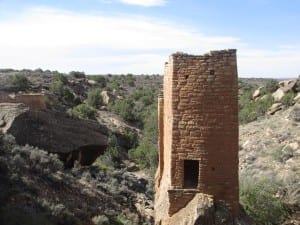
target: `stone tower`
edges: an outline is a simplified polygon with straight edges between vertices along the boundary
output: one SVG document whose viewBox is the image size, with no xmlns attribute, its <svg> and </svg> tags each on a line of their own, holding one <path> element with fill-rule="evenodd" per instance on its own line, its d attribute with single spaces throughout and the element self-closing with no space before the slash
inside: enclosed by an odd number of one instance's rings
<svg viewBox="0 0 300 225">
<path fill-rule="evenodd" d="M 237 73 L 236 50 L 232 50 L 212 51 L 207 54 L 197 56 L 180 53 L 172 54 L 165 66 L 165 71 L 163 89 L 163 95 L 159 96 L 158 104 L 159 130 L 159 165 L 156 176 L 155 216 L 156 224 L 177 224 L 168 221 L 190 203 L 198 193 L 202 193 L 212 198 L 214 202 L 220 203 L 228 208 L 234 217 L 239 211 L 238 166 L 238 90 Z"/>
</svg>

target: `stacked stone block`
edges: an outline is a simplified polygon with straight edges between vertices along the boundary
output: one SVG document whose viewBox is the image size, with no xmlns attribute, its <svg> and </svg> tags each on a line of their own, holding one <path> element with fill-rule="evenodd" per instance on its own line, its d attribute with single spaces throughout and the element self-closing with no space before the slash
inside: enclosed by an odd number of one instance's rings
<svg viewBox="0 0 300 225">
<path fill-rule="evenodd" d="M 197 56 L 178 53 L 172 55 L 165 69 L 163 92 L 163 98 L 159 102 L 159 112 L 163 112 L 163 119 L 160 113 L 159 120 L 163 125 L 159 123 L 159 153 L 160 161 L 157 176 L 161 182 L 157 185 L 156 196 L 156 209 L 158 217 L 170 217 L 186 205 L 196 193 L 201 193 L 212 195 L 215 201 L 221 202 L 230 209 L 233 215 L 237 215 L 239 210 L 238 183 L 238 92 L 236 50 L 223 50 L 221 51 L 212 51 L 208 54 Z M 184 186 L 184 160 L 198 160 L 199 168 L 196 187 L 187 190 Z M 167 205 L 161 202 L 168 201 Z"/>
</svg>

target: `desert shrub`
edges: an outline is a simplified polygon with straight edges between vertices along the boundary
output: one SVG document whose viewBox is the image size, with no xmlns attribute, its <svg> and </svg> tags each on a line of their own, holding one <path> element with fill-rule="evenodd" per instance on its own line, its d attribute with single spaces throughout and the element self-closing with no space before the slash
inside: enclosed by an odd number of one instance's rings
<svg viewBox="0 0 300 225">
<path fill-rule="evenodd" d="M 59 221 L 59 224 L 70 225 L 76 225 L 81 223 L 79 221 L 72 212 L 70 212 L 68 208 L 62 204 L 57 204 L 47 201 L 49 200 L 43 199 L 38 199 L 38 202 L 42 208 L 46 211 L 48 215 L 54 217 L 55 219 L 55 220 Z"/>
<path fill-rule="evenodd" d="M 62 83 L 63 84 L 67 84 L 68 82 L 68 78 L 64 75 L 61 73 L 55 73 L 53 76 L 54 81 L 57 81 Z"/>
<path fill-rule="evenodd" d="M 102 96 L 100 94 L 100 89 L 98 88 L 92 88 L 94 89 L 90 89 L 88 93 L 87 100 L 87 104 L 92 107 L 97 108 L 103 103 Z"/>
<path fill-rule="evenodd" d="M 59 101 L 63 102 L 64 103 L 68 103 L 73 102 L 74 99 L 74 95 L 73 94 L 68 87 L 66 87 L 62 81 L 55 81 L 51 83 L 49 89 L 51 92 L 58 96 Z"/>
<path fill-rule="evenodd" d="M 119 165 L 122 155 L 122 151 L 120 145 L 119 145 L 117 136 L 114 134 L 109 134 L 108 142 L 108 146 L 104 154 L 97 158 L 96 162 L 99 168 L 103 168 L 105 170 L 112 168 L 113 168 Z"/>
<path fill-rule="evenodd" d="M 59 160 L 57 155 L 49 153 L 43 150 L 27 145 L 24 146 L 14 145 L 11 150 L 12 154 L 13 154 L 12 161 L 15 166 L 20 169 L 20 168 L 27 167 L 33 171 L 45 174 L 49 174 L 63 169 L 63 163 Z"/>
<path fill-rule="evenodd" d="M 137 133 L 130 131 L 126 131 L 123 135 L 123 136 L 125 140 L 125 147 L 128 149 L 135 148 L 137 146 L 138 142 L 138 137 Z"/>
<path fill-rule="evenodd" d="M 92 218 L 92 220 L 93 224 L 98 225 L 108 225 L 110 224 L 109 221 L 108 217 L 104 215 L 99 215 Z"/>
<path fill-rule="evenodd" d="M 106 78 L 104 76 L 100 75 L 92 75 L 91 77 L 90 75 L 90 79 L 97 81 L 98 85 L 102 88 L 106 87 Z"/>
<path fill-rule="evenodd" d="M 125 81 L 128 85 L 132 87 L 135 86 L 135 81 L 136 81 L 135 77 L 131 74 L 127 74 L 125 80 Z"/>
<path fill-rule="evenodd" d="M 30 83 L 28 79 L 25 75 L 21 74 L 16 74 L 14 75 L 13 75 L 11 79 L 11 83 L 16 86 L 19 91 L 23 91 L 27 90 L 30 86 Z"/>
<path fill-rule="evenodd" d="M 85 78 L 85 73 L 83 72 L 76 71 L 73 71 L 69 72 L 69 75 L 75 78 Z"/>
<path fill-rule="evenodd" d="M 286 106 L 292 106 L 294 104 L 294 100 L 293 100 L 295 96 L 296 95 L 292 92 L 287 92 L 289 93 L 286 93 L 283 97 L 280 102 L 284 104 Z"/>
<path fill-rule="evenodd" d="M 275 149 L 272 153 L 272 156 L 276 161 L 283 162 L 287 160 L 292 157 L 293 157 L 293 150 L 288 146 L 283 147 L 285 148 L 279 148 Z"/>
<path fill-rule="evenodd" d="M 127 218 L 128 217 L 122 214 L 119 214 L 116 218 L 115 216 L 113 223 L 123 225 L 132 225 L 139 224 L 137 223 L 138 221 L 138 219 L 136 219 L 137 221 L 131 221 Z"/>
<path fill-rule="evenodd" d="M 130 150 L 128 154 L 129 154 L 129 158 L 133 159 L 134 160 L 138 163 L 139 163 L 140 167 L 148 169 L 152 172 L 156 169 L 158 160 L 157 145 L 157 137 L 158 133 L 157 120 L 157 112 L 158 111 L 154 110 L 147 114 L 149 115 L 144 119 L 144 131 L 143 135 L 139 140 L 138 146 L 137 147 Z"/>
<path fill-rule="evenodd" d="M 108 90 L 119 90 L 120 86 L 121 85 L 117 82 L 119 81 L 114 80 L 114 81 L 107 83 L 106 87 L 107 87 Z"/>
<path fill-rule="evenodd" d="M 260 99 L 256 102 L 255 101 L 256 107 L 255 106 L 256 110 L 258 116 L 264 115 L 267 111 L 272 105 L 274 102 L 274 100 L 271 94 L 267 94 L 269 95 L 264 96 L 264 98 Z"/>
<path fill-rule="evenodd" d="M 153 170 L 156 168 L 157 164 L 157 150 L 151 143 L 146 141 L 142 141 L 137 148 L 129 150 L 129 157 L 136 160 L 142 168 L 147 168 L 151 170 Z"/>
<path fill-rule="evenodd" d="M 94 120 L 96 119 L 97 111 L 93 108 L 85 104 L 80 104 L 68 110 L 68 113 L 73 116 L 76 117 L 83 119 L 90 119 Z"/>
<path fill-rule="evenodd" d="M 274 80 L 275 79 L 271 79 L 267 81 L 265 85 L 265 89 L 266 93 L 270 93 L 274 92 L 278 89 L 279 85 L 278 87 L 278 81 Z"/>
<path fill-rule="evenodd" d="M 290 117 L 291 115 L 292 120 L 296 122 L 300 122 L 300 107 L 295 107 L 291 112 Z"/>
<path fill-rule="evenodd" d="M 240 182 L 240 201 L 248 215 L 254 219 L 256 225 L 268 225 L 279 224 L 288 214 L 288 210 L 284 203 L 283 199 L 277 195 L 279 191 L 280 187 L 274 182 L 270 180 L 265 179 L 261 180 L 253 180 L 249 178 L 243 178 Z"/>
<path fill-rule="evenodd" d="M 260 116 L 264 115 L 268 109 L 272 106 L 273 102 L 273 97 L 269 94 L 267 95 L 263 98 L 259 99 L 256 101 L 252 100 L 252 95 L 251 91 L 247 91 L 240 96 L 239 101 L 239 122 L 243 124 L 248 123 L 254 121 Z"/>
<path fill-rule="evenodd" d="M 1 150 L 8 151 L 12 149 L 16 143 L 15 137 L 9 134 L 4 134 L 6 135 L 1 135 Z"/>
<path fill-rule="evenodd" d="M 134 104 L 134 102 L 130 99 L 126 98 L 128 99 L 119 99 L 115 101 L 115 103 L 108 106 L 108 109 L 112 112 L 118 115 L 126 121 L 134 121 L 136 118 L 133 112 Z"/>
</svg>

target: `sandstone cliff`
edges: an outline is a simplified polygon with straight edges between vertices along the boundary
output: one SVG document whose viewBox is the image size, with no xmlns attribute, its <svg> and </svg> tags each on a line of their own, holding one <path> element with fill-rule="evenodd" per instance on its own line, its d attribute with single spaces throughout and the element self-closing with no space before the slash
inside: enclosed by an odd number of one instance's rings
<svg viewBox="0 0 300 225">
<path fill-rule="evenodd" d="M 11 104 L 1 103 L 0 119 L 3 121 L 2 131 L 11 134 L 16 138 L 17 143 L 23 145 L 27 144 L 47 150 L 49 152 L 59 154 L 62 159 L 67 162 L 68 165 L 72 165 L 75 159 L 77 160 L 83 165 L 91 164 L 99 155 L 103 153 L 107 145 L 107 129 L 94 121 L 82 120 L 77 118 L 73 118 L 64 113 L 44 110 L 45 111 L 33 111 L 21 104 Z"/>
</svg>

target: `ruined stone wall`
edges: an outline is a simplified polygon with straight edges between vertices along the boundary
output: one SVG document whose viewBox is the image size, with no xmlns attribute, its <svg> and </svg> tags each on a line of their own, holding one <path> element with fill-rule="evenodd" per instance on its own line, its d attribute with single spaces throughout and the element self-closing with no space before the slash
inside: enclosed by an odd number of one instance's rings
<svg viewBox="0 0 300 225">
<path fill-rule="evenodd" d="M 23 103 L 28 106 L 32 110 L 41 110 L 46 109 L 45 99 L 44 95 L 40 94 L 17 94 L 9 95 L 9 94 L 4 92 L 0 92 L 0 103 Z"/>
<path fill-rule="evenodd" d="M 164 168 L 160 185 L 157 190 L 156 197 L 156 215 L 161 220 L 165 215 L 167 210 L 168 216 L 171 216 L 186 205 L 189 200 L 193 198 L 193 191 L 207 194 L 212 195 L 215 201 L 221 202 L 228 207 L 235 216 L 239 212 L 238 181 L 238 100 L 236 50 L 224 50 L 222 51 L 212 51 L 208 54 L 197 56 L 178 53 L 171 56 L 165 72 L 164 83 L 164 140 L 163 151 Z M 184 160 L 199 160 L 198 185 L 190 191 L 184 191 Z M 169 204 L 163 204 L 164 199 Z"/>
</svg>

